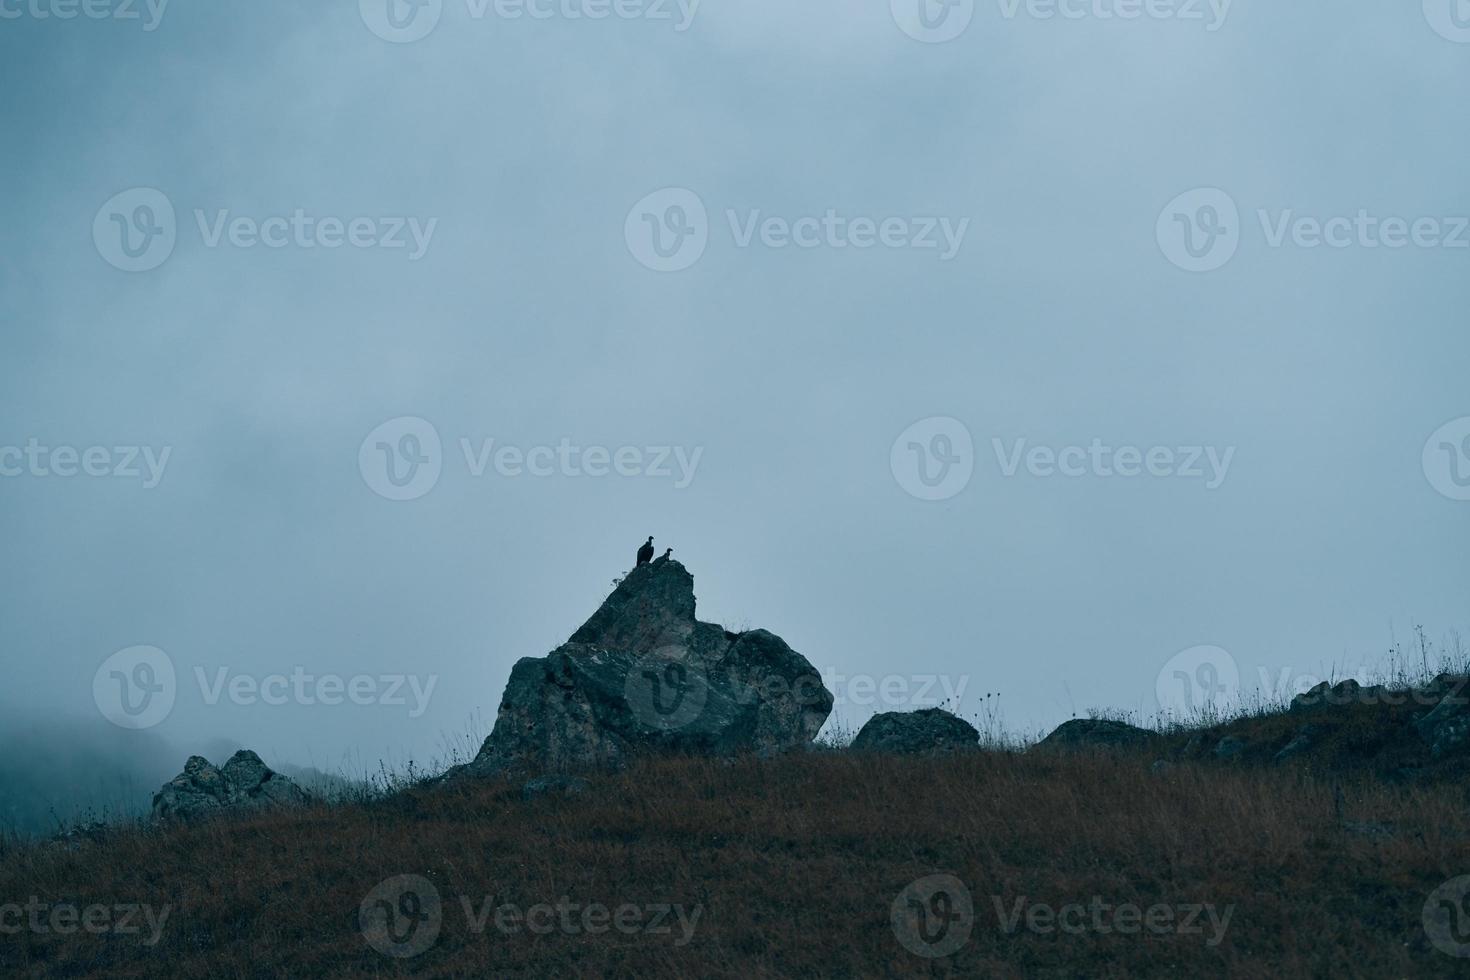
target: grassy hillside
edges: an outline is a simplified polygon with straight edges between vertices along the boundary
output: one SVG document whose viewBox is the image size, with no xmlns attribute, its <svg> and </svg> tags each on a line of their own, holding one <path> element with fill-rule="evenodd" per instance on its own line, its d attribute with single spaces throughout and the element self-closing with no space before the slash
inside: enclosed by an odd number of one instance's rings
<svg viewBox="0 0 1470 980">
<path fill-rule="evenodd" d="M 1149 752 L 1005 753 L 911 759 L 817 752 L 762 761 L 658 760 L 597 778 L 583 795 L 523 800 L 518 784 L 480 783 L 448 790 L 417 789 L 391 799 L 149 831 L 123 829 L 84 844 L 11 845 L 0 860 L 0 902 L 66 904 L 107 932 L 58 934 L 51 909 L 0 941 L 0 974 L 86 977 L 220 976 L 224 977 L 573 975 L 652 976 L 884 975 L 1077 976 L 1463 976 L 1470 963 L 1434 947 L 1422 921 L 1435 888 L 1470 871 L 1470 813 L 1463 784 L 1354 782 L 1292 768 L 1181 761 L 1165 774 L 1151 773 Z M 141 933 L 118 935 L 119 906 L 146 906 L 160 926 L 154 945 L 147 915 L 135 914 Z"/>
</svg>

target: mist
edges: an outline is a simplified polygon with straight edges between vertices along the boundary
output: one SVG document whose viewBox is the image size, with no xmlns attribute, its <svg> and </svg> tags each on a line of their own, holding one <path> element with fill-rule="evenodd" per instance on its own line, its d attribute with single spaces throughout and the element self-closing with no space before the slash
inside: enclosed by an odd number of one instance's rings
<svg viewBox="0 0 1470 980">
<path fill-rule="evenodd" d="M 1007 727 L 1030 733 L 1103 707 L 1147 717 L 1170 706 L 1169 685 L 1206 667 L 1234 695 L 1286 693 L 1372 667 L 1422 625 L 1437 645 L 1466 628 L 1470 510 L 1456 477 L 1470 471 L 1466 257 L 1456 217 L 1470 214 L 1458 113 L 1467 55 L 1410 5 L 1343 16 L 1329 3 L 1201 5 L 1207 19 L 1050 20 L 1009 5 L 978 5 L 963 35 L 927 44 L 883 2 L 666 4 L 671 18 L 507 20 L 452 1 L 422 38 L 393 37 L 357 3 L 139 4 L 140 19 L 6 19 L 0 30 L 0 467 L 3 796 L 8 821 L 34 830 L 88 806 L 134 811 L 191 756 L 245 745 L 271 763 L 338 772 L 443 764 L 485 735 L 512 664 L 558 646 L 593 612 L 649 534 L 693 572 L 703 620 L 774 630 L 822 671 L 837 698 L 832 727 L 945 700 L 966 716 L 998 701 Z M 1176 217 L 1221 220 L 1230 253 L 1169 245 Z M 699 252 L 655 246 L 678 229 Z M 168 703 L 141 700 L 168 676 Z"/>
</svg>

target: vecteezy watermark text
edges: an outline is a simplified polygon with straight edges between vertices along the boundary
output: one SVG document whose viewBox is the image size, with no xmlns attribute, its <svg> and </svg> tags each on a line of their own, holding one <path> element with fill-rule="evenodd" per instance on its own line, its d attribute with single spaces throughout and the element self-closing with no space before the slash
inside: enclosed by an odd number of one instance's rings
<svg viewBox="0 0 1470 980">
<path fill-rule="evenodd" d="M 1223 941 L 1236 907 L 1232 904 L 1221 909 L 1211 903 L 1156 903 L 1145 906 L 1130 902 L 1114 903 L 1097 894 L 1088 899 L 1057 904 L 1033 900 L 1023 895 L 1009 901 L 997 894 L 990 897 L 1001 934 L 1012 935 L 1024 931 L 1039 935 L 1161 935 L 1202 936 L 1207 947 L 1216 947 Z M 930 874 L 911 883 L 902 890 L 891 905 L 891 925 L 900 944 L 916 955 L 930 959 L 948 957 L 966 945 L 976 923 L 975 905 L 969 890 L 961 880 L 950 874 Z"/>
<path fill-rule="evenodd" d="M 414 698 L 407 717 L 415 720 L 424 714 L 439 678 L 437 674 L 422 678 L 416 675 L 389 674 L 377 675 L 360 674 L 347 677 L 335 674 L 316 674 L 307 672 L 304 667 L 296 666 L 289 675 L 277 673 L 261 677 L 240 673 L 232 673 L 230 667 L 218 667 L 210 679 L 204 668 L 196 666 L 194 672 L 204 703 L 213 707 L 226 695 L 230 703 L 241 706 L 266 705 L 338 706 L 347 703 L 359 706 L 409 707 L 406 694 L 411 693 Z"/>
<path fill-rule="evenodd" d="M 70 21 L 79 18 L 95 21 L 109 20 L 122 22 L 140 21 L 143 31 L 152 33 L 160 26 L 170 0 L 0 0 L 0 20 L 17 20 L 25 18 L 41 21 L 51 20 Z"/>
<path fill-rule="evenodd" d="M 405 252 L 408 261 L 419 261 L 429 250 L 440 219 L 411 216 L 336 216 L 315 214 L 299 206 L 288 213 L 260 216 L 235 214 L 231 209 L 194 209 L 193 216 L 201 244 L 208 249 L 232 248 L 237 250 L 294 248 L 302 250 L 373 249 Z M 145 272 L 158 268 L 174 253 L 179 234 L 179 224 L 172 200 L 156 188 L 138 187 L 121 192 L 104 203 L 93 218 L 93 238 L 96 249 L 105 261 L 124 272 Z"/>
<path fill-rule="evenodd" d="M 1007 23 L 1024 18 L 1037 21 L 1174 21 L 1191 24 L 1203 24 L 1206 31 L 1213 33 L 1224 27 L 1234 0 L 995 0 L 999 14 Z M 968 29 L 976 13 L 977 0 L 889 0 L 893 20 L 905 34 L 921 42 L 937 44 L 955 40 Z"/>
<path fill-rule="evenodd" d="M 1090 934 L 1150 935 L 1207 935 L 1204 942 L 1207 947 L 1217 947 L 1223 940 L 1236 907 L 1232 904 L 1219 909 L 1212 903 L 1165 904 L 1156 903 L 1145 906 L 1127 902 L 1116 904 L 1107 903 L 1102 896 L 1093 896 L 1085 902 L 1069 902 L 1058 905 L 1032 901 L 1026 895 L 1007 902 L 999 894 L 990 897 L 1001 929 L 1009 935 L 1023 930 L 1040 935 L 1059 933 L 1075 936 Z"/>
<path fill-rule="evenodd" d="M 490 437 L 475 438 L 461 437 L 457 445 L 468 476 L 477 480 L 493 473 L 503 478 L 647 478 L 671 481 L 674 488 L 682 491 L 692 484 L 704 454 L 704 448 L 673 445 L 582 445 L 564 437 L 554 444 L 516 445 Z M 437 428 L 423 418 L 404 416 L 381 424 L 359 446 L 359 470 L 364 481 L 376 494 L 393 501 L 417 500 L 436 487 L 445 467 L 445 452 Z"/>
<path fill-rule="evenodd" d="M 464 0 L 465 12 L 471 21 L 481 21 L 489 17 L 508 22 L 585 21 L 621 20 L 672 24 L 676 34 L 690 30 L 702 0 Z M 412 43 L 423 39 L 433 32 L 442 18 L 446 7 L 445 0 L 358 0 L 362 21 L 374 35 L 393 43 Z"/>
<path fill-rule="evenodd" d="M 1273 210 L 1262 208 L 1254 212 L 1266 247 L 1273 249 L 1295 248 L 1304 250 L 1329 249 L 1399 250 L 1406 249 L 1470 250 L 1470 215 L 1441 215 L 1410 217 L 1382 215 L 1361 207 L 1355 213 L 1320 216 L 1303 214 L 1291 208 Z M 1181 194 L 1164 207 L 1156 224 L 1156 236 L 1160 249 L 1172 264 L 1190 272 L 1212 272 L 1228 264 L 1242 246 L 1245 231 L 1238 205 L 1230 194 L 1218 188 L 1199 188 Z"/>
<path fill-rule="evenodd" d="M 577 901 L 564 894 L 554 901 L 523 904 L 488 896 L 459 895 L 456 902 L 469 932 L 479 937 L 492 929 L 502 936 L 597 935 L 613 932 L 628 936 L 666 937 L 674 947 L 684 947 L 693 939 L 704 906 L 664 902 L 609 904 Z M 383 881 L 369 892 L 359 906 L 358 925 L 368 945 L 384 955 L 407 960 L 431 949 L 442 930 L 447 906 L 434 883 L 422 875 L 400 875 Z"/>
<path fill-rule="evenodd" d="M 1207 32 L 1215 32 L 1225 25 L 1234 0 L 997 0 L 1003 17 L 1007 20 L 1014 20 L 1023 13 L 1029 18 L 1039 20 L 1067 20 L 1130 21 L 1144 19 L 1159 21 L 1172 20 L 1188 23 L 1202 23 Z"/>
<path fill-rule="evenodd" d="M 1096 437 L 1087 445 L 1050 446 L 1029 444 L 1026 438 L 1017 438 L 1010 445 L 996 437 L 991 444 L 1003 476 L 1015 477 L 1022 467 L 1033 477 L 1042 478 L 1058 475 L 1070 478 L 1125 478 L 1150 477 L 1201 480 L 1208 491 L 1217 489 L 1224 483 L 1237 447 L 1218 448 L 1213 446 L 1111 446 Z"/>
<path fill-rule="evenodd" d="M 828 249 L 837 251 L 870 249 L 936 251 L 940 261 L 951 261 L 959 254 L 971 224 L 969 217 L 864 215 L 829 207 L 819 214 L 772 215 L 759 208 L 729 209 L 724 212 L 732 244 L 740 250 L 758 246 L 775 251 Z M 666 188 L 643 197 L 625 218 L 624 235 L 628 250 L 639 263 L 656 272 L 676 272 L 692 267 L 705 254 L 712 231 L 706 205 L 699 195 L 686 188 Z"/>
<path fill-rule="evenodd" d="M 33 436 L 22 446 L 0 446 L 0 477 L 9 478 L 32 477 L 37 479 L 78 477 L 141 480 L 144 489 L 154 489 L 161 483 L 172 452 L 172 447 L 166 446 L 156 450 L 149 446 L 98 446 L 78 447 L 70 445 L 46 446 Z"/>
<path fill-rule="evenodd" d="M 1000 476 L 1013 479 L 1023 471 L 1035 478 L 1151 478 L 1199 481 L 1207 490 L 1216 490 L 1224 484 L 1236 453 L 1234 445 L 1222 448 L 1210 445 L 1113 445 L 1095 437 L 1088 444 L 1054 445 L 1033 444 L 1026 438 L 1005 439 L 996 437 L 990 441 Z M 970 482 L 977 462 L 972 435 L 964 422 L 943 415 L 919 420 L 901 432 L 890 448 L 890 467 L 896 482 L 909 494 L 921 500 L 942 501 L 958 495 Z"/>
<path fill-rule="evenodd" d="M 148 933 L 141 941 L 144 946 L 153 947 L 160 941 L 165 924 L 171 912 L 171 906 L 166 904 L 156 909 L 150 904 L 125 903 L 111 904 L 98 903 L 82 906 L 66 902 L 51 903 L 31 895 L 24 904 L 13 902 L 0 904 L 0 935 L 15 935 L 28 931 L 35 934 L 73 935 L 80 931 L 93 935 L 137 936 L 143 934 L 145 925 Z"/>
<path fill-rule="evenodd" d="M 224 701 L 241 707 L 320 706 L 334 707 L 346 704 L 364 707 L 408 708 L 410 719 L 424 716 L 439 679 L 437 674 L 422 676 L 392 673 L 346 675 L 311 672 L 299 665 L 288 673 L 246 674 L 225 666 L 215 667 L 212 674 L 198 664 L 192 669 L 202 703 L 212 707 Z M 122 728 L 138 730 L 156 727 L 171 714 L 180 693 L 178 673 L 172 658 L 156 646 L 134 646 L 113 653 L 98 668 L 93 677 L 93 700 L 103 717 Z"/>
</svg>

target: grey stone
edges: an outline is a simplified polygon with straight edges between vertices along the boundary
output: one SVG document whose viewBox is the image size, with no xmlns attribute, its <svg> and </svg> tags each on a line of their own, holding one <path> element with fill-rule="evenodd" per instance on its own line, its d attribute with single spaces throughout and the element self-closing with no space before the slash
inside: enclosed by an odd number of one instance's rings
<svg viewBox="0 0 1470 980">
<path fill-rule="evenodd" d="M 1319 726 L 1309 724 L 1302 727 L 1288 744 L 1275 754 L 1273 761 L 1277 763 L 1283 763 L 1311 749 L 1320 731 Z"/>
<path fill-rule="evenodd" d="M 1089 747 L 1128 748 L 1140 747 L 1149 743 L 1156 737 L 1155 733 L 1120 721 L 1105 719 L 1074 719 L 1062 724 L 1038 744 L 1036 748 L 1047 749 Z"/>
<path fill-rule="evenodd" d="M 1218 742 L 1213 751 L 1215 758 L 1223 760 L 1230 760 L 1238 758 L 1248 747 L 1248 742 L 1242 737 L 1235 735 L 1227 735 Z"/>
<path fill-rule="evenodd" d="M 1437 759 L 1458 753 L 1465 748 L 1470 737 L 1470 700 L 1464 689 L 1465 678 L 1442 675 L 1421 691 L 1439 695 L 1440 699 L 1433 709 L 1412 723 L 1420 736 L 1429 746 L 1432 757 Z"/>
<path fill-rule="evenodd" d="M 973 749 L 978 746 L 979 732 L 971 724 L 943 709 L 931 708 L 908 713 L 891 712 L 876 715 L 866 723 L 856 736 L 851 746 L 853 750 L 911 754 L 942 753 Z"/>
</svg>

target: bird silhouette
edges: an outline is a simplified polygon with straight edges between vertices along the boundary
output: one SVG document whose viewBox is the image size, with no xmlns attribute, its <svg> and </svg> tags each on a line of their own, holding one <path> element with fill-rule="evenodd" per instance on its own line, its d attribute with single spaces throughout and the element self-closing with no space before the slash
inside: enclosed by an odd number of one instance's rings
<svg viewBox="0 0 1470 980">
<path fill-rule="evenodd" d="M 645 544 L 637 550 L 637 566 L 641 566 L 649 563 L 652 559 L 654 554 L 653 537 L 650 535 Z"/>
</svg>

